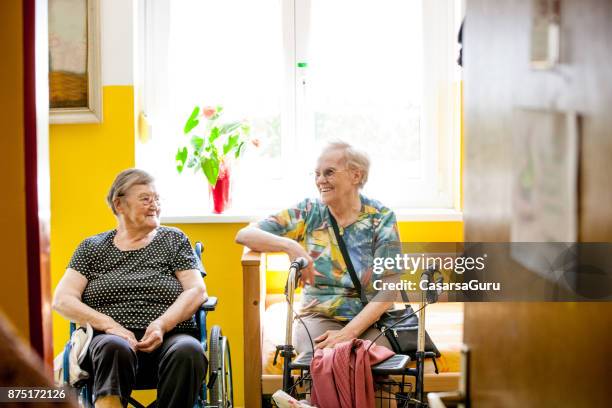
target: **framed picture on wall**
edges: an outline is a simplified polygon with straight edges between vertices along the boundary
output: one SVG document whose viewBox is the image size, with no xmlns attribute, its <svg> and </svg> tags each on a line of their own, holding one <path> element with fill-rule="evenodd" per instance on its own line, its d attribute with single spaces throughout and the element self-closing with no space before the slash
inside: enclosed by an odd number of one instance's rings
<svg viewBox="0 0 612 408">
<path fill-rule="evenodd" d="M 102 121 L 102 103 L 100 65 L 100 38 L 99 15 L 99 0 L 49 0 L 48 6 L 49 54 L 49 89 L 50 123 L 93 123 Z"/>
</svg>

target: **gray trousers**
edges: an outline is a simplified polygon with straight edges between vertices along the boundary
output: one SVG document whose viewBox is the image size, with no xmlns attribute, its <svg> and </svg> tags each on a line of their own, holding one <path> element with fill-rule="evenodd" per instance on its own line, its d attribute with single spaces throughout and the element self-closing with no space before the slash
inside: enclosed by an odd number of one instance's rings
<svg viewBox="0 0 612 408">
<path fill-rule="evenodd" d="M 313 313 L 300 316 L 300 319 L 295 319 L 293 327 L 293 343 L 298 353 L 312 350 L 312 345 L 308 333 L 314 343 L 314 339 L 329 330 L 340 330 L 349 322 L 342 322 L 321 314 Z M 374 340 L 381 332 L 376 327 L 371 327 L 358 338 L 370 340 Z M 376 339 L 375 344 L 386 347 L 392 350 L 392 348 L 384 334 Z M 308 330 L 305 329 L 304 325 L 306 326 Z"/>
<path fill-rule="evenodd" d="M 132 390 L 137 383 L 137 389 L 150 388 L 157 389 L 157 407 L 193 407 L 206 374 L 207 362 L 202 346 L 198 340 L 189 334 L 170 333 L 165 336 L 162 345 L 151 353 L 135 352 L 130 348 L 128 342 L 119 336 L 96 332 L 88 349 L 88 357 L 85 365 L 93 375 L 91 382 L 94 402 L 99 396 L 114 395 L 120 396 L 124 407 Z M 134 330 L 137 340 L 143 336 L 145 330 Z"/>
</svg>

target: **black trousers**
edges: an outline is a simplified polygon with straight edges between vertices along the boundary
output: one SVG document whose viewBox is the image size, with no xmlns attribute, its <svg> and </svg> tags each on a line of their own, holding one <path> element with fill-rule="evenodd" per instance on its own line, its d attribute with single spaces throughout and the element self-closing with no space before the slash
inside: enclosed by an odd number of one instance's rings
<svg viewBox="0 0 612 408">
<path fill-rule="evenodd" d="M 164 336 L 163 344 L 151 353 L 133 351 L 126 340 L 118 336 L 96 332 L 89 347 L 86 367 L 90 374 L 94 402 L 99 397 L 110 395 L 119 395 L 125 407 L 132 389 L 157 388 L 157 407 L 180 408 L 193 407 L 207 370 L 207 361 L 201 343 L 191 335 L 183 333 L 169 333 Z M 143 336 L 145 330 L 134 330 L 137 340 Z"/>
</svg>

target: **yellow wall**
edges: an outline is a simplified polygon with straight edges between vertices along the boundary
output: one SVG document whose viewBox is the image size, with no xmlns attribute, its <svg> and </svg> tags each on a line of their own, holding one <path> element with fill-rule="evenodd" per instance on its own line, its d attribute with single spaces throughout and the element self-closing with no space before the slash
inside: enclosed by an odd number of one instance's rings
<svg viewBox="0 0 612 408">
<path fill-rule="evenodd" d="M 115 221 L 104 200 L 107 190 L 118 172 L 134 165 L 134 139 L 133 86 L 105 86 L 103 91 L 104 111 L 104 122 L 100 124 L 66 125 L 52 125 L 50 130 L 51 188 L 51 249 L 52 285 L 56 286 L 63 273 L 72 253 L 80 241 L 86 237 L 115 227 Z M 243 357 L 245 352 L 243 343 L 242 278 L 240 258 L 243 249 L 234 243 L 235 233 L 246 224 L 184 224 L 175 226 L 182 229 L 193 241 L 202 241 L 205 247 L 203 260 L 208 273 L 206 281 L 210 294 L 219 297 L 219 308 L 209 317 L 209 324 L 220 324 L 230 340 L 232 349 L 234 376 L 237 386 L 235 392 L 236 403 L 239 407 L 244 403 L 243 392 Z M 462 224 L 456 222 L 434 223 L 400 223 L 400 233 L 403 240 L 420 241 L 453 241 L 462 239 Z M 68 337 L 68 322 L 54 313 L 54 345 L 56 353 L 63 346 Z M 152 395 L 147 393 L 145 400 Z"/>
<path fill-rule="evenodd" d="M 463 222 L 400 222 L 399 225 L 400 237 L 403 242 L 463 242 Z"/>
<path fill-rule="evenodd" d="M 25 339 L 29 339 L 29 313 L 27 279 L 24 152 L 23 65 L 22 18 L 22 1 L 1 1 L 0 6 L 0 40 L 3 57 L 0 66 L 0 122 L 2 126 L 2 137 L 0 137 L 0 151 L 3 157 L 0 163 L 0 172 L 3 176 L 3 183 L 0 201 L 0 228 L 3 232 L 0 236 L 0 258 L 2 262 L 3 278 L 0 287 L 0 312 L 10 319 L 20 335 Z"/>
<path fill-rule="evenodd" d="M 83 238 L 113 228 L 115 221 L 104 200 L 108 188 L 119 171 L 134 166 L 133 120 L 133 88 L 129 86 L 108 86 L 103 88 L 104 120 L 103 124 L 55 125 L 50 126 L 51 225 L 51 262 L 52 288 L 56 286 L 63 273 L 73 251 Z M 55 312 L 53 316 L 54 330 L 54 349 L 56 353 L 62 348 L 68 336 L 68 323 Z"/>
</svg>

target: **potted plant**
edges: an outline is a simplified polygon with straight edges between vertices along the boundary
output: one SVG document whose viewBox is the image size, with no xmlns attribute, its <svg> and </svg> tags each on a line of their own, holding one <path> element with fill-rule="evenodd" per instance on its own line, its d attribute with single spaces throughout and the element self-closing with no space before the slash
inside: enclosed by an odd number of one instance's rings
<svg viewBox="0 0 612 408">
<path fill-rule="evenodd" d="M 185 167 L 194 169 L 195 172 L 202 171 L 208 182 L 213 200 L 213 212 L 222 213 L 230 204 L 230 160 L 238 159 L 243 152 L 250 132 L 250 126 L 244 121 L 237 121 L 225 122 L 221 120 L 223 112 L 223 106 L 205 106 L 201 108 L 196 106 L 187 120 L 184 127 L 184 136 L 190 136 L 187 145 L 179 147 L 176 156 L 177 171 L 180 175 Z"/>
</svg>

